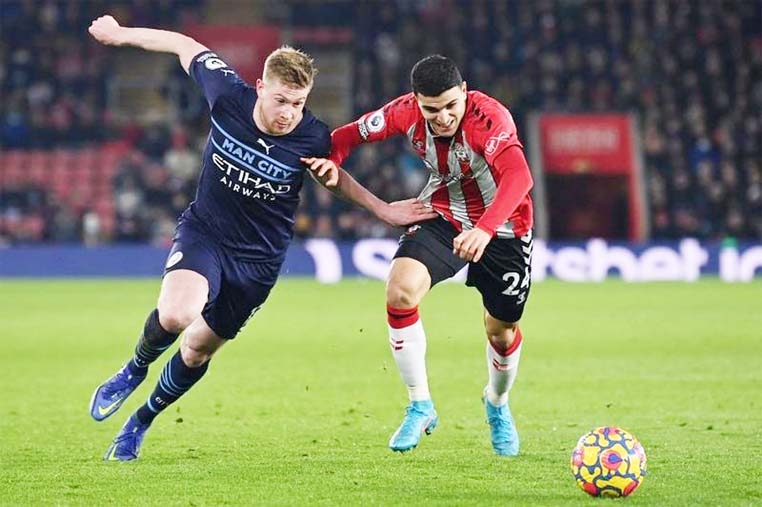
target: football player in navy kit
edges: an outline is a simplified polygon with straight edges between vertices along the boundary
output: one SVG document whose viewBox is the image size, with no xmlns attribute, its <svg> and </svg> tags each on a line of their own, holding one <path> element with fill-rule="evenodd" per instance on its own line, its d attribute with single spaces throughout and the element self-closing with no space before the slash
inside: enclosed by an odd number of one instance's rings
<svg viewBox="0 0 762 507">
<path fill-rule="evenodd" d="M 275 283 L 293 233 L 294 217 L 305 172 L 309 170 L 302 159 L 327 156 L 330 151 L 330 130 L 305 107 L 316 71 L 310 56 L 286 45 L 272 52 L 265 61 L 263 75 L 252 88 L 216 54 L 190 37 L 172 31 L 122 26 L 108 14 L 94 20 L 88 30 L 94 38 L 105 45 L 128 46 L 177 55 L 182 66 L 202 90 L 210 108 L 211 128 L 204 154 L 196 197 L 180 218 L 164 272 L 157 308 L 149 314 L 131 359 L 119 371 L 96 389 L 90 404 L 91 417 L 100 422 L 115 413 L 146 377 L 148 367 L 183 333 L 179 350 L 165 365 L 157 385 L 147 401 L 127 420 L 106 453 L 105 460 L 125 461 L 137 459 L 144 436 L 155 417 L 197 383 L 206 372 L 212 355 L 226 342 L 233 339 L 249 318 L 263 305 Z M 312 176 L 335 193 L 347 197 L 392 225 L 407 225 L 432 214 L 417 199 L 388 204 L 359 190 L 359 184 L 339 168 L 313 170 Z"/>
</svg>

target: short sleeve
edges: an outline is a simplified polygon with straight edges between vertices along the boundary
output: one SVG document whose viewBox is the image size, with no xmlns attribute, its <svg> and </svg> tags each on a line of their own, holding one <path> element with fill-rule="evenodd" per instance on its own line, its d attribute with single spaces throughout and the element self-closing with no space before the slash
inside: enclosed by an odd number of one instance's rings
<svg viewBox="0 0 762 507">
<path fill-rule="evenodd" d="M 191 62 L 189 70 L 189 74 L 201 89 L 211 109 L 219 96 L 231 94 L 234 90 L 249 87 L 237 74 L 234 69 L 228 66 L 216 53 L 209 51 L 204 51 L 195 57 Z"/>
</svg>

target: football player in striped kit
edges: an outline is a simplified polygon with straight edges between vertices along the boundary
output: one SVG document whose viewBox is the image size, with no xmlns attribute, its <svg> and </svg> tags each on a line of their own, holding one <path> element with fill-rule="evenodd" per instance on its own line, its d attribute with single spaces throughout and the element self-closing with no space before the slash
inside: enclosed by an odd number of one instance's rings
<svg viewBox="0 0 762 507">
<path fill-rule="evenodd" d="M 413 225 L 403 234 L 389 273 L 386 294 L 389 338 L 393 356 L 410 396 L 405 418 L 389 442 L 391 450 L 403 452 L 415 448 L 423 433 L 430 434 L 439 421 L 429 390 L 425 358 L 426 337 L 418 309 L 423 298 L 435 284 L 453 276 L 468 264 L 467 285 L 477 288 L 483 300 L 488 380 L 483 396 L 493 449 L 499 455 L 513 456 L 519 453 L 519 438 L 508 404 L 508 394 L 516 377 L 523 338 L 518 325 L 529 294 L 533 215 L 530 193 L 533 181 L 513 119 L 508 109 L 492 97 L 478 91 L 469 91 L 455 63 L 447 57 L 433 54 L 419 61 L 411 71 L 412 91 L 332 132 L 332 151 L 329 159 L 307 159 L 314 171 L 340 165 L 354 148 L 363 143 L 380 141 L 396 135 L 406 135 L 430 172 L 428 181 L 418 198 L 437 213 L 437 217 Z M 367 201 L 363 189 L 340 180 L 337 190 L 353 201 Z"/>
</svg>

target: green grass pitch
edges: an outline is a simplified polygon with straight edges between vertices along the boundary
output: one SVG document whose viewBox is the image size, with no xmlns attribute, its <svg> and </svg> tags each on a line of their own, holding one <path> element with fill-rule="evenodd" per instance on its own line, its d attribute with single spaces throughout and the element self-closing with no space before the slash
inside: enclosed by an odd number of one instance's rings
<svg viewBox="0 0 762 507">
<path fill-rule="evenodd" d="M 455 283 L 435 287 L 421 308 L 428 335 L 429 381 L 440 416 L 440 427 L 411 453 L 395 454 L 387 449 L 387 440 L 402 418 L 406 397 L 387 344 L 383 283 L 351 279 L 328 287 L 309 280 L 284 279 L 237 339 L 220 350 L 203 381 L 157 419 L 146 438 L 140 460 L 130 463 L 105 463 L 101 457 L 124 420 L 150 393 L 168 352 L 118 414 L 99 424 L 88 418 L 88 402 L 94 388 L 128 359 L 144 319 L 158 295 L 159 280 L 0 281 L 0 505 L 190 505 L 411 505 L 608 505 L 611 500 L 591 499 L 575 486 L 569 467 L 570 452 L 580 434 L 598 425 L 618 425 L 637 435 L 647 451 L 649 470 L 643 486 L 625 501 L 628 505 L 762 505 L 762 285 L 728 285 L 712 279 L 693 284 L 568 284 L 550 280 L 534 285 L 522 326 L 526 340 L 519 374 L 510 401 L 522 438 L 522 455 L 510 460 L 492 455 L 480 395 L 486 376 L 479 294 Z"/>
</svg>

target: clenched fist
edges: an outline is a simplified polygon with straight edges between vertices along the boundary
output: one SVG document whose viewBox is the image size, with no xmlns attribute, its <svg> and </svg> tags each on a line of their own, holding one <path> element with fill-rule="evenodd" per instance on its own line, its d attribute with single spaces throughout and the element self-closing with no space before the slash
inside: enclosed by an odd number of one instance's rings
<svg viewBox="0 0 762 507">
<path fill-rule="evenodd" d="M 107 45 L 113 45 L 118 46 L 124 44 L 118 37 L 119 33 L 122 28 L 116 20 L 110 15 L 104 15 L 93 20 L 88 30 L 93 37 L 100 42 Z"/>
</svg>

